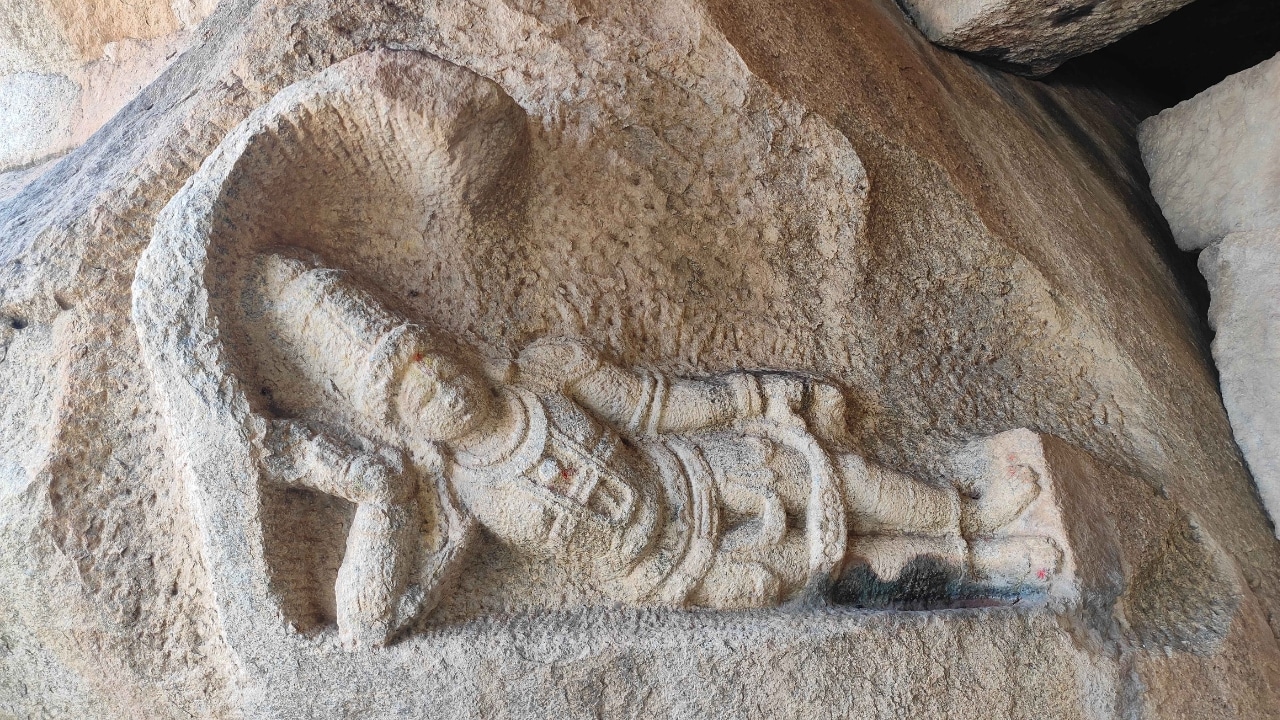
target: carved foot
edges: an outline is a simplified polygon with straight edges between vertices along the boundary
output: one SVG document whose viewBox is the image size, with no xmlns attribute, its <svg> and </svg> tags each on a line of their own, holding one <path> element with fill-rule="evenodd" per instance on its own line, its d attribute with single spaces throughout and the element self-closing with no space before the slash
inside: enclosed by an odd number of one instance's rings
<svg viewBox="0 0 1280 720">
<path fill-rule="evenodd" d="M 1046 588 L 1058 573 L 1062 555 L 1058 547 L 1051 539 L 1045 537 L 1024 536 L 970 541 L 969 552 L 969 568 L 974 579 L 990 587 L 1016 589 Z"/>
<path fill-rule="evenodd" d="M 968 538 L 990 536 L 1016 520 L 1040 494 L 1038 475 L 1029 465 L 1011 465 L 1006 472 L 991 480 L 987 487 L 981 489 L 978 497 L 963 499 L 961 510 L 961 533 Z"/>
</svg>

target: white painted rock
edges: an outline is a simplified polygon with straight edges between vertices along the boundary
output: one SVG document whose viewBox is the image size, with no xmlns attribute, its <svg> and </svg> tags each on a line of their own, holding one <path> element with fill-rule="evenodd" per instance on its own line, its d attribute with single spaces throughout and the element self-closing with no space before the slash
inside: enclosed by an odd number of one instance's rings
<svg viewBox="0 0 1280 720">
<path fill-rule="evenodd" d="M 1142 123 L 1139 133 L 1143 159 L 1151 177 L 1151 188 L 1182 250 L 1202 249 L 1230 233 L 1280 227 L 1280 55 L 1230 77 L 1198 95 Z"/>
<path fill-rule="evenodd" d="M 1199 267 L 1207 280 L 1212 298 L 1208 319 L 1216 333 L 1212 347 L 1220 378 L 1223 396 L 1237 442 L 1250 468 L 1262 499 L 1275 517 L 1280 517 L 1280 228 L 1267 230 L 1232 233 L 1206 249 L 1200 256 Z"/>
<path fill-rule="evenodd" d="M 1191 0 L 904 0 L 901 4 L 924 34 L 935 43 L 994 62 L 1004 68 L 1030 75 L 1046 74 L 1068 59 L 1097 50 L 1141 27 L 1157 21 Z"/>
</svg>

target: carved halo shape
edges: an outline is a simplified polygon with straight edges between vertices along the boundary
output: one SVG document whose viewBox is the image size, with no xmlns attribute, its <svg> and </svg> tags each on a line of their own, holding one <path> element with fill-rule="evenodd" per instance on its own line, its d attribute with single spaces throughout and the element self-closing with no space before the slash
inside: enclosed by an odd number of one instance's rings
<svg viewBox="0 0 1280 720">
<path fill-rule="evenodd" d="M 268 560 L 271 510 L 259 460 L 268 411 L 251 381 L 261 363 L 238 335 L 235 298 L 252 256 L 279 243 L 304 248 L 395 289 L 416 287 L 413 271 L 429 248 L 423 218 L 441 218 L 435 230 L 463 236 L 477 222 L 468 209 L 499 189 L 527 137 L 524 112 L 492 82 L 436 58 L 413 52 L 377 51 L 358 55 L 287 88 L 234 129 L 160 214 L 152 241 L 139 262 L 133 287 L 133 319 L 167 419 L 171 446 L 187 487 L 224 634 L 245 668 L 279 666 L 283 657 L 311 654 L 334 643 L 333 632 L 302 634 L 294 630 Z"/>
</svg>

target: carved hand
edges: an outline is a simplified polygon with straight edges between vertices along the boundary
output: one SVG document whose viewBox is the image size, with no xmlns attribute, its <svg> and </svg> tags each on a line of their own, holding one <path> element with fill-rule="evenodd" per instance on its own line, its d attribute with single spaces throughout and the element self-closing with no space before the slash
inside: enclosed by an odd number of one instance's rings
<svg viewBox="0 0 1280 720">
<path fill-rule="evenodd" d="M 842 447 L 849 445 L 845 400 L 843 393 L 837 386 L 822 379 L 787 373 L 765 373 L 760 375 L 760 383 L 765 401 L 764 415 L 778 422 L 804 424 L 820 441 Z"/>
<path fill-rule="evenodd" d="M 416 476 L 400 451 L 387 448 L 378 453 L 359 451 L 322 433 L 318 433 L 295 421 L 275 420 L 266 443 L 273 448 L 267 459 L 267 469 L 277 481 L 292 485 L 306 487 L 356 503 L 402 503 L 409 499 L 416 486 Z"/>
<path fill-rule="evenodd" d="M 402 458 L 395 454 L 390 458 L 368 454 L 360 454 L 353 460 L 346 473 L 346 477 L 349 499 L 354 502 L 370 502 L 386 504 L 405 503 L 416 485 Z"/>
<path fill-rule="evenodd" d="M 567 338 L 549 338 L 536 341 L 528 346 L 520 353 L 517 364 L 521 379 L 533 385 L 555 390 L 562 390 L 598 369 L 602 362 L 598 351 L 581 341 Z"/>
<path fill-rule="evenodd" d="M 760 383 L 765 402 L 764 414 L 774 421 L 786 423 L 801 423 L 803 419 L 800 414 L 803 409 L 806 387 L 806 379 L 800 376 L 783 373 L 765 373 L 760 375 Z"/>
</svg>

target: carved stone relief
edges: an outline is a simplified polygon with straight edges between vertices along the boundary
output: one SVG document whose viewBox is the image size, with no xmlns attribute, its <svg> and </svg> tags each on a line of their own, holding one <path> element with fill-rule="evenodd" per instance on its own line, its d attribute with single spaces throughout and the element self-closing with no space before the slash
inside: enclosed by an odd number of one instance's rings
<svg viewBox="0 0 1280 720">
<path fill-rule="evenodd" d="M 278 408 L 352 405 L 357 427 L 323 429 L 338 412 L 312 412 L 314 422 L 270 417 L 260 451 L 267 483 L 306 488 L 355 505 L 336 585 L 338 626 L 347 640 L 381 644 L 435 601 L 465 558 L 464 549 L 477 524 L 509 549 L 559 565 L 578 585 L 597 589 L 603 602 L 738 609 L 825 597 L 833 585 L 849 596 L 860 595 L 845 568 L 867 567 L 876 583 L 897 583 L 906 569 L 928 557 L 948 575 L 955 597 L 904 597 L 907 602 L 1040 596 L 1056 581 L 1062 554 L 1048 533 L 1055 513 L 1033 510 L 1042 492 L 1033 459 L 1011 454 L 1009 471 L 975 479 L 967 490 L 932 485 L 878 466 L 847 450 L 842 390 L 818 378 L 783 372 L 742 372 L 706 378 L 668 377 L 661 372 L 619 367 L 579 340 L 547 339 L 528 346 L 513 363 L 477 360 L 395 313 L 317 258 L 283 249 L 254 257 L 241 297 L 260 364 L 274 372 L 261 390 Z M 1037 512 L 1048 524 L 1017 522 Z M 324 400 L 295 399 L 298 391 Z"/>
<path fill-rule="evenodd" d="M 456 279 L 440 268 L 465 268 L 528 218 L 522 211 L 532 130 L 520 107 L 492 82 L 430 56 L 382 51 L 357 56 L 286 90 L 233 131 L 163 212 L 135 276 L 133 316 L 165 412 L 172 449 L 189 490 L 223 630 L 239 661 L 247 706 L 263 716 L 306 697 L 358 688 L 366 677 L 394 675 L 408 708 L 435 671 L 422 658 L 448 656 L 449 630 L 512 614 L 696 610 L 693 622 L 716 626 L 715 611 L 778 611 L 800 623 L 823 623 L 852 607 L 908 611 L 969 607 L 975 612 L 1111 610 L 1124 585 L 1118 530 L 1098 508 L 1077 450 L 1029 430 L 1009 430 L 956 449 L 946 484 L 913 477 L 865 458 L 847 433 L 846 388 L 801 366 L 700 373 L 624 364 L 588 340 L 545 331 L 507 344 L 485 341 L 485 326 L 466 325 L 467 304 L 445 293 L 424 312 L 421 285 L 447 290 Z M 345 197 L 342 208 L 318 202 L 291 182 L 291 172 L 309 177 L 309 192 Z M 1229 596 L 1234 578 L 1223 570 L 1222 593 Z M 1155 617 L 1142 602 L 1134 618 Z"/>
</svg>

